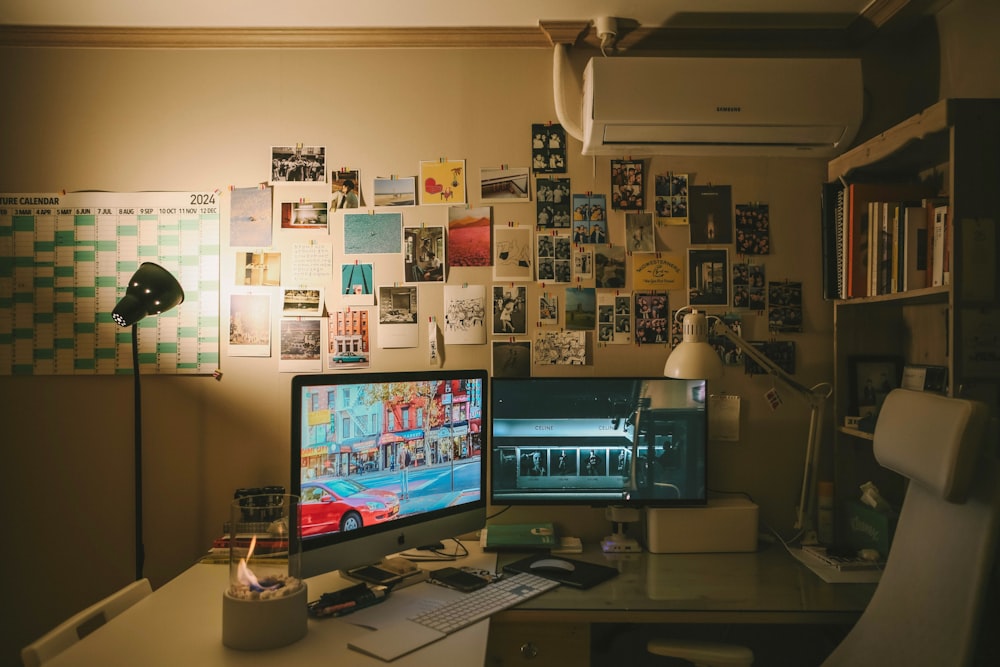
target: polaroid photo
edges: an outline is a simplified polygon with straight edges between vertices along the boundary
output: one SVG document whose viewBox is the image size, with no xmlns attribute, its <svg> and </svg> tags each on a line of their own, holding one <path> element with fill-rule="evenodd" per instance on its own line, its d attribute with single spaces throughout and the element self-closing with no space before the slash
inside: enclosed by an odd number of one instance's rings
<svg viewBox="0 0 1000 667">
<path fill-rule="evenodd" d="M 463 204 L 467 202 L 467 198 L 465 174 L 465 161 L 441 159 L 434 161 L 421 161 L 419 166 L 420 182 L 420 204 L 425 205 L 446 204 Z"/>
<path fill-rule="evenodd" d="M 374 264 L 355 261 L 351 263 L 342 263 L 340 273 L 341 277 L 340 302 L 346 305 L 361 306 L 370 306 L 375 304 Z"/>
<path fill-rule="evenodd" d="M 280 321 L 280 345 L 279 372 L 321 372 L 323 367 L 322 350 L 323 319 L 318 317 L 303 318 L 297 317 L 283 317 Z"/>
<path fill-rule="evenodd" d="M 443 226 L 422 226 L 416 227 L 404 227 L 403 234 L 403 244 L 404 248 L 403 261 L 406 282 L 445 282 L 445 235 Z"/>
<path fill-rule="evenodd" d="M 729 288 L 728 249 L 688 249 L 688 283 L 689 305 L 717 305 L 724 306 L 729 304 Z"/>
<path fill-rule="evenodd" d="M 453 206 L 448 209 L 448 267 L 491 267 L 492 207 L 477 207 Z"/>
<path fill-rule="evenodd" d="M 485 202 L 500 202 L 505 203 L 530 201 L 530 169 L 526 167 L 496 167 L 496 168 L 480 168 L 480 199 Z"/>
<path fill-rule="evenodd" d="M 532 137 L 531 141 L 532 147 L 532 168 L 535 173 L 566 173 L 566 134 L 564 129 L 560 124 L 532 124 Z"/>
<path fill-rule="evenodd" d="M 668 172 L 664 174 L 657 174 L 654 179 L 655 183 L 654 206 L 656 213 L 657 221 L 662 224 L 673 225 L 683 225 L 688 224 L 688 188 L 689 178 L 688 174 Z"/>
<path fill-rule="evenodd" d="M 260 248 L 271 247 L 273 238 L 272 223 L 272 198 L 273 188 L 269 186 L 263 187 L 241 188 L 233 189 L 230 194 L 230 246 Z"/>
<path fill-rule="evenodd" d="M 271 298 L 269 294 L 235 293 L 230 295 L 228 356 L 267 357 L 271 356 L 270 348 L 271 330 Z"/>
<path fill-rule="evenodd" d="M 368 309 L 360 308 L 349 308 L 331 312 L 328 321 L 328 338 L 326 358 L 326 366 L 328 370 L 352 370 L 368 368 L 371 362 L 369 333 L 370 329 L 369 324 L 370 313 Z"/>
<path fill-rule="evenodd" d="M 282 288 L 282 313 L 287 316 L 319 317 L 323 315 L 324 299 L 323 288 L 301 288 L 297 289 Z"/>
<path fill-rule="evenodd" d="M 554 229 L 570 229 L 572 216 L 571 212 L 572 200 L 570 189 L 570 180 L 566 178 L 557 179 L 549 178 L 536 178 L 536 225 L 539 230 Z"/>
<path fill-rule="evenodd" d="M 611 159 L 611 190 L 612 206 L 613 210 L 630 211 L 641 211 L 645 210 L 644 187 L 644 162 L 640 160 L 623 160 Z"/>
<path fill-rule="evenodd" d="M 326 154 L 325 147 L 319 146 L 304 146 L 300 145 L 293 146 L 271 146 L 271 179 L 272 183 L 289 182 L 326 182 Z"/>
<path fill-rule="evenodd" d="M 362 189 L 359 170 L 341 170 L 339 171 L 331 171 L 330 177 L 331 187 L 331 210 L 335 211 L 343 209 L 361 208 L 366 206 Z"/>
<path fill-rule="evenodd" d="M 414 206 L 416 202 L 416 182 L 415 177 L 375 177 L 373 185 L 374 206 L 381 207 Z"/>
</svg>

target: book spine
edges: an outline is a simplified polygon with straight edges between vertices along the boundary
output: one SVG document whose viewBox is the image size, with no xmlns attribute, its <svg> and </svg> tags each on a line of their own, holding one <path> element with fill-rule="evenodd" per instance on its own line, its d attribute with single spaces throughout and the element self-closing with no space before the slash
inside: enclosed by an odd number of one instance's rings
<svg viewBox="0 0 1000 667">
<path fill-rule="evenodd" d="M 946 222 L 948 209 L 947 205 L 939 205 L 934 207 L 933 218 L 933 229 L 931 267 L 931 286 L 937 286 L 944 285 L 944 267 Z"/>
</svg>

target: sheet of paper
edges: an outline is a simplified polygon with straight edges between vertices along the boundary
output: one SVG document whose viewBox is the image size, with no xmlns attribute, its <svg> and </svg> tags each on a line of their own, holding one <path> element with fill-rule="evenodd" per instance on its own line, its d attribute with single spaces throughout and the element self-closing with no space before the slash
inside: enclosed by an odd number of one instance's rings
<svg viewBox="0 0 1000 667">
<path fill-rule="evenodd" d="M 739 441 L 740 429 L 740 408 L 741 400 L 739 396 L 725 394 L 717 395 L 713 394 L 709 398 L 709 434 L 712 439 L 727 441 Z"/>
</svg>

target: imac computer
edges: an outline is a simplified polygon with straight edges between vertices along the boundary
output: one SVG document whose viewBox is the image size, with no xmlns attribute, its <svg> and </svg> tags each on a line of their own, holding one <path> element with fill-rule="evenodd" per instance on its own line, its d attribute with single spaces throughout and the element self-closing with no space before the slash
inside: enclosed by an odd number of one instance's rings
<svg viewBox="0 0 1000 667">
<path fill-rule="evenodd" d="M 531 378 L 494 378 L 491 385 L 491 500 L 493 504 L 578 504 L 609 507 L 661 507 L 705 505 L 707 501 L 707 418 L 705 381 L 667 378 L 535 377 Z"/>
<path fill-rule="evenodd" d="M 486 514 L 485 413 L 489 380 L 485 370 L 439 370 L 426 372 L 297 375 L 292 379 L 291 492 L 300 498 L 295 529 L 301 537 L 301 572 L 303 577 L 373 564 L 390 554 L 437 543 L 484 527 Z"/>
</svg>

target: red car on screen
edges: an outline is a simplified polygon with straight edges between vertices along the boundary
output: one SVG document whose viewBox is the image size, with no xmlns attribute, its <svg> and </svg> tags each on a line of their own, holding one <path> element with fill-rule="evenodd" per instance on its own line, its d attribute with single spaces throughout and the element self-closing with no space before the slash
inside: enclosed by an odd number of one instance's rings
<svg viewBox="0 0 1000 667">
<path fill-rule="evenodd" d="M 300 504 L 301 535 L 305 536 L 350 530 L 386 521 L 397 516 L 399 512 L 399 499 L 397 494 L 390 491 L 368 488 L 350 479 L 338 478 L 334 479 L 305 481 L 301 483 Z"/>
</svg>

